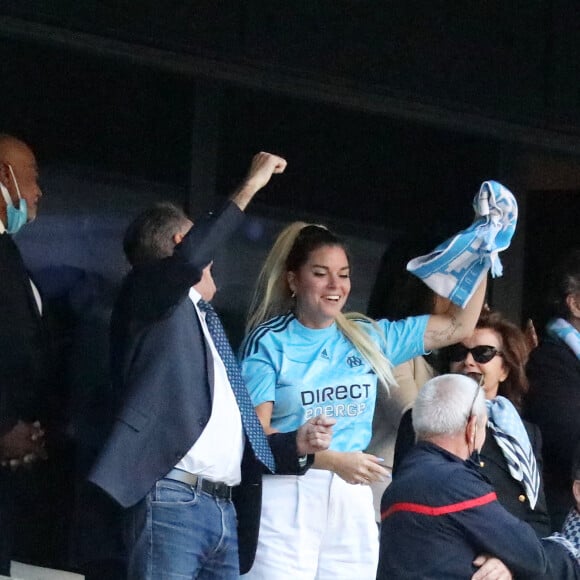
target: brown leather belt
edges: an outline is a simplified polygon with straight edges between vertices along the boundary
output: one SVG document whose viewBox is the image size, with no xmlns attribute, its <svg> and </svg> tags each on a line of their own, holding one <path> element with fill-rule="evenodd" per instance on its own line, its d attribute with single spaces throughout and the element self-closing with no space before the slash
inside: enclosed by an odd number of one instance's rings
<svg viewBox="0 0 580 580">
<path fill-rule="evenodd" d="M 190 473 L 186 471 L 174 468 L 165 476 L 166 478 L 181 482 L 216 497 L 224 499 L 231 499 L 233 487 L 221 482 L 215 482 Z"/>
</svg>

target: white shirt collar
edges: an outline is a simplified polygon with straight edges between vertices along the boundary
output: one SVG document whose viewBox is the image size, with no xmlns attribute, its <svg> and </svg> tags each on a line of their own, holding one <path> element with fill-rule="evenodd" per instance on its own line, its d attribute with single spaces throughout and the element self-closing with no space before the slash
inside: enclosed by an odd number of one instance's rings
<svg viewBox="0 0 580 580">
<path fill-rule="evenodd" d="M 189 291 L 189 296 L 193 303 L 197 306 L 198 302 L 202 298 L 200 293 L 192 287 L 191 287 Z"/>
<path fill-rule="evenodd" d="M 6 233 L 6 230 L 4 225 L 1 219 L 0 222 L 0 235 Z"/>
</svg>

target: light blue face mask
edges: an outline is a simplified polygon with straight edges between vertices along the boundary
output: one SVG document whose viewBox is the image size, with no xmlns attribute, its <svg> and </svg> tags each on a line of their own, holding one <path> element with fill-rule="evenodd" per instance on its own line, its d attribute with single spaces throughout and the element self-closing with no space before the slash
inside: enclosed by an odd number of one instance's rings
<svg viewBox="0 0 580 580">
<path fill-rule="evenodd" d="M 15 234 L 27 223 L 28 219 L 27 203 L 21 196 L 18 184 L 15 177 L 12 167 L 8 165 L 10 171 L 15 184 L 16 191 L 19 199 L 19 206 L 17 209 L 13 203 L 7 188 L 0 181 L 0 190 L 5 201 L 6 205 L 7 222 L 5 228 L 8 234 Z"/>
</svg>

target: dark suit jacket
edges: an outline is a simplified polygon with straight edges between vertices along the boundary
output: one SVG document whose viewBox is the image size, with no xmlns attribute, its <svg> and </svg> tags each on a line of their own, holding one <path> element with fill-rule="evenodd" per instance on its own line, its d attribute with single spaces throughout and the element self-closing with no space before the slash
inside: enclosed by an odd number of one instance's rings
<svg viewBox="0 0 580 580">
<path fill-rule="evenodd" d="M 552 541 L 538 541 L 530 527 L 508 514 L 508 510 L 490 495 L 494 490 L 489 481 L 473 463 L 464 461 L 434 444 L 421 442 L 411 449 L 399 466 L 398 474 L 383 496 L 381 508 L 385 512 L 397 505 L 397 510 L 384 519 L 381 529 L 380 553 L 377 580 L 404 579 L 449 579 L 470 578 L 475 569 L 472 563 L 477 554 L 490 553 L 504 562 L 518 580 L 559 580 L 580 578 L 580 567 L 570 553 L 560 545 Z M 425 517 L 421 510 L 409 509 L 409 502 L 444 509 L 437 517 Z M 477 505 L 462 509 L 461 503 L 482 500 Z"/>
<path fill-rule="evenodd" d="M 511 475 L 505 459 L 489 428 L 487 428 L 485 442 L 480 454 L 482 464 L 480 471 L 494 487 L 499 501 L 507 511 L 516 517 L 528 523 L 540 538 L 550 534 L 550 522 L 547 510 L 543 484 L 541 484 L 538 500 L 533 511 L 531 508 L 522 484 L 514 479 Z M 397 437 L 393 473 L 395 478 L 402 461 L 415 441 L 415 437 L 412 422 L 412 410 L 408 410 L 402 418 Z M 528 434 L 540 473 L 542 472 L 542 443 L 540 431 L 537 426 L 524 421 L 524 425 Z"/>
<path fill-rule="evenodd" d="M 575 448 L 580 444 L 580 361 L 566 344 L 556 338 L 546 337 L 531 354 L 526 370 L 530 381 L 530 389 L 524 402 L 524 415 L 539 426 L 543 436 L 545 462 L 544 469 L 546 493 L 553 529 L 559 531 L 565 517 L 573 502 L 572 490 L 572 461 Z"/>
<path fill-rule="evenodd" d="M 32 291 L 30 278 L 18 249 L 10 235 L 5 233 L 0 235 L 0 435 L 10 430 L 19 419 L 31 421 L 42 417 L 38 401 L 42 398 L 41 394 L 50 380 L 49 359 L 47 332 Z"/>
<path fill-rule="evenodd" d="M 30 422 L 39 419 L 46 428 L 50 399 L 47 392 L 52 384 L 50 345 L 46 328 L 33 294 L 29 276 L 18 248 L 9 234 L 0 234 L 0 436 L 6 434 L 20 420 Z M 51 522 L 43 514 L 49 513 L 49 509 L 31 519 L 27 517 L 42 500 L 43 507 L 55 505 L 54 496 L 45 487 L 37 484 L 51 481 L 47 473 L 47 464 L 43 464 L 41 472 L 20 470 L 14 473 L 5 468 L 0 468 L 0 568 L 6 570 L 15 551 L 30 559 L 38 561 L 46 557 L 52 548 L 49 540 L 43 543 L 34 542 L 34 532 L 45 529 Z M 52 540 L 56 536 L 52 528 L 48 536 Z M 49 457 L 53 457 L 53 451 L 49 449 Z M 15 535 L 16 525 L 19 533 Z"/>
<path fill-rule="evenodd" d="M 213 386 L 213 365 L 194 306 L 188 297 L 189 289 L 201 279 L 203 268 L 213 259 L 215 252 L 227 239 L 242 220 L 243 214 L 233 203 L 229 203 L 220 214 L 198 221 L 175 250 L 173 256 L 134 269 L 125 280 L 113 313 L 111 325 L 111 365 L 113 386 L 118 396 L 118 408 L 110 435 L 90 475 L 89 479 L 108 493 L 124 507 L 133 506 L 144 497 L 157 480 L 165 476 L 189 450 L 202 432 L 210 417 Z M 241 569 L 246 571 L 254 560 L 261 505 L 261 475 L 265 468 L 256 460 L 247 444 L 243 462 L 242 484 L 237 492 L 239 528 Z M 296 454 L 295 434 L 290 433 L 269 437 L 279 472 L 301 472 Z"/>
</svg>

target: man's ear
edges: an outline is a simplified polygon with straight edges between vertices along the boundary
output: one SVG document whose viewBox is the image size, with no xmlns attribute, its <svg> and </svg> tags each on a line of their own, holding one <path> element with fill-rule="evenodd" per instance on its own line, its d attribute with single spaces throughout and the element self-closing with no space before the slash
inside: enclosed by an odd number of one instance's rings
<svg viewBox="0 0 580 580">
<path fill-rule="evenodd" d="M 467 446 L 475 449 L 477 429 L 477 416 L 472 415 L 467 423 L 465 430 L 465 438 Z"/>
<path fill-rule="evenodd" d="M 179 230 L 172 236 L 172 240 L 175 246 L 179 244 L 191 229 L 194 224 L 188 218 L 185 223 L 183 223 Z"/>
<path fill-rule="evenodd" d="M 576 318 L 580 318 L 580 294 L 570 294 L 566 296 L 566 301 L 568 308 L 572 315 Z"/>
<path fill-rule="evenodd" d="M 180 232 L 178 232 L 173 235 L 172 239 L 174 243 L 174 245 L 178 245 L 183 240 L 184 236 L 184 234 Z"/>
</svg>

